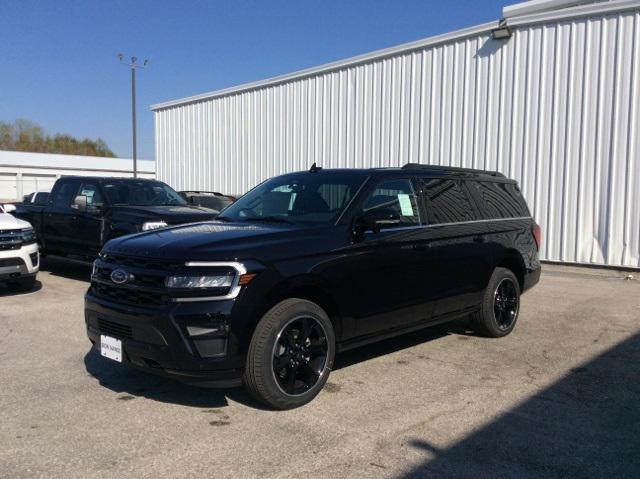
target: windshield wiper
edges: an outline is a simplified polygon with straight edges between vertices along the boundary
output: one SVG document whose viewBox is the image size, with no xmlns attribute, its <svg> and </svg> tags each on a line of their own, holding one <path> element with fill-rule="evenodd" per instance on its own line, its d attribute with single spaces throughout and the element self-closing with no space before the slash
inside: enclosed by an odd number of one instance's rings
<svg viewBox="0 0 640 479">
<path fill-rule="evenodd" d="M 235 221 L 230 218 L 225 216 L 217 216 L 213 219 L 216 220 L 217 220 L 225 222 L 232 222 Z"/>
</svg>

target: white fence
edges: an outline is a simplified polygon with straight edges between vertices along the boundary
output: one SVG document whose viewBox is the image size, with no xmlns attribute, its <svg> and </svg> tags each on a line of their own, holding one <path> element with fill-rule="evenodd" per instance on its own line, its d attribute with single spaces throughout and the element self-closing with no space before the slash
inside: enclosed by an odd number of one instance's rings
<svg viewBox="0 0 640 479">
<path fill-rule="evenodd" d="M 26 195 L 35 191 L 49 191 L 58 177 L 65 176 L 132 176 L 133 161 L 128 159 L 92 157 L 6 151 L 0 151 L 0 201 L 19 201 Z M 138 160 L 139 177 L 155 178 L 155 162 L 146 160 Z"/>
</svg>

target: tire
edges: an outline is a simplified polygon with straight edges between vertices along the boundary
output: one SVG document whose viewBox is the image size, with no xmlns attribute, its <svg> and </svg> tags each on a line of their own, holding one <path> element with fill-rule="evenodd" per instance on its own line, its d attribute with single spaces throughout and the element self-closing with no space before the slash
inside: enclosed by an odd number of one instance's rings
<svg viewBox="0 0 640 479">
<path fill-rule="evenodd" d="M 314 303 L 303 299 L 290 298 L 282 301 L 269 310 L 259 322 L 254 332 L 248 351 L 243 379 L 245 386 L 254 398 L 275 409 L 285 410 L 299 407 L 311 401 L 322 390 L 332 368 L 335 355 L 335 335 L 331 321 L 324 310 Z"/>
<path fill-rule="evenodd" d="M 29 291 L 33 289 L 35 285 L 36 277 L 32 275 L 31 277 L 10 281 L 8 284 L 9 289 L 16 291 Z"/>
<path fill-rule="evenodd" d="M 499 267 L 494 270 L 484 294 L 480 310 L 472 315 L 472 322 L 477 332 L 484 336 L 496 338 L 505 336 L 511 333 L 517 321 L 520 309 L 520 286 L 515 274 L 509 269 Z"/>
</svg>

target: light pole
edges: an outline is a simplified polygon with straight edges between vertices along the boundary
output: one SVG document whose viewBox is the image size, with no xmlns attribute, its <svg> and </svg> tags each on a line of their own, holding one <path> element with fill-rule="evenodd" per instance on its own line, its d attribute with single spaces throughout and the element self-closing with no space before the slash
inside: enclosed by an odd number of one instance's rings
<svg viewBox="0 0 640 479">
<path fill-rule="evenodd" d="M 130 62 L 126 62 L 122 53 L 118 54 L 118 58 L 122 64 L 130 67 L 131 71 L 131 88 L 132 110 L 132 139 L 133 173 L 134 178 L 137 177 L 137 149 L 136 126 L 136 69 L 148 66 L 148 60 L 144 60 L 142 65 L 138 64 L 136 56 L 132 56 Z"/>
</svg>

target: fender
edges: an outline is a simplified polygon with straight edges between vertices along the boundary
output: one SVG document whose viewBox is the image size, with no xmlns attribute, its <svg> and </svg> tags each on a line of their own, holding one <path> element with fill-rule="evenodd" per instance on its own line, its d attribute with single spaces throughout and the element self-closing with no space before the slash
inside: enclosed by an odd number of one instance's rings
<svg viewBox="0 0 640 479">
<path fill-rule="evenodd" d="M 342 311 L 330 292 L 331 288 L 322 278 L 312 274 L 305 273 L 297 276 L 282 279 L 271 288 L 268 294 L 264 296 L 264 301 L 254 311 L 254 326 L 268 310 L 283 299 L 295 297 L 311 301 L 322 307 L 331 319 L 334 327 L 337 341 L 339 341 L 354 327 L 344 317 Z"/>
</svg>

